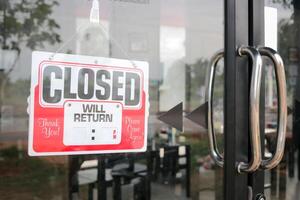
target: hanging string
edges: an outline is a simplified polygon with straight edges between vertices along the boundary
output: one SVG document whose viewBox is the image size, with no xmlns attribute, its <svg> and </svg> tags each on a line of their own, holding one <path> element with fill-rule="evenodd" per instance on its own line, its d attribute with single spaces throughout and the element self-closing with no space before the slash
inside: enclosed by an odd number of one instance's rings
<svg viewBox="0 0 300 200">
<path fill-rule="evenodd" d="M 100 26 L 99 27 L 104 34 L 105 37 L 108 42 L 112 42 L 121 52 L 128 60 L 135 69 L 137 67 L 135 63 L 130 58 L 127 52 L 112 35 L 109 34 L 105 27 L 100 21 L 100 17 L 99 0 L 93 0 L 89 18 L 90 23 L 96 24 Z M 52 60 L 57 53 L 58 53 L 68 45 L 78 34 L 81 30 L 86 28 L 90 25 L 87 23 L 83 23 L 85 24 L 81 24 L 73 35 L 56 50 L 49 58 L 49 60 Z"/>
<path fill-rule="evenodd" d="M 87 28 L 88 26 L 88 24 L 81 24 L 76 30 L 76 32 L 72 35 L 71 36 L 68 40 L 61 45 L 49 58 L 49 60 L 52 60 L 57 53 L 58 53 L 68 45 L 78 34 L 83 28 Z"/>
<path fill-rule="evenodd" d="M 115 40 L 113 36 L 109 35 L 108 31 L 106 31 L 106 30 L 102 23 L 100 22 L 99 21 L 99 26 L 102 31 L 104 34 L 107 40 L 112 42 L 121 52 L 128 60 L 132 65 L 135 69 L 137 67 L 135 63 L 133 63 L 135 62 L 131 60 L 128 54 L 125 49 L 121 46 L 117 40 Z"/>
</svg>

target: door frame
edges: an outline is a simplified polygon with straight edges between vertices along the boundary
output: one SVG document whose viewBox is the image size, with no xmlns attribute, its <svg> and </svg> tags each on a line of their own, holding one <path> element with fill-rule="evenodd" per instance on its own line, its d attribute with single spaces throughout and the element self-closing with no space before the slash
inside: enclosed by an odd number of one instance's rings
<svg viewBox="0 0 300 200">
<path fill-rule="evenodd" d="M 224 200 L 257 199 L 264 191 L 264 172 L 260 171 L 248 174 L 244 173 L 241 174 L 237 172 L 237 161 L 249 162 L 251 153 L 249 134 L 249 98 L 251 67 L 251 61 L 245 57 L 237 57 L 237 47 L 242 45 L 253 46 L 260 46 L 264 45 L 264 1 L 248 0 L 224 0 L 225 18 L 225 64 L 224 113 L 224 139 L 225 143 L 224 148 Z M 260 111 L 260 122 L 261 138 L 264 138 L 264 89 L 261 90 Z M 264 81 L 262 81 L 261 88 L 264 88 Z M 262 139 L 262 144 L 264 143 Z"/>
</svg>

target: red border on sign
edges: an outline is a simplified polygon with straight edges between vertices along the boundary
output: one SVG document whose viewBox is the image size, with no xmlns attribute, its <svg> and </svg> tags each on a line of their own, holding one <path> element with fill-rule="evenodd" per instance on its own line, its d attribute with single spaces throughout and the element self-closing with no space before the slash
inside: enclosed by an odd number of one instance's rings
<svg viewBox="0 0 300 200">
<path fill-rule="evenodd" d="M 137 68 L 91 64 L 87 64 L 72 62 L 51 61 L 45 60 L 39 63 L 38 68 L 38 78 L 37 85 L 33 86 L 34 90 L 32 92 L 34 97 L 33 102 L 34 110 L 33 114 L 32 143 L 32 150 L 37 155 L 60 155 L 77 154 L 101 153 L 128 152 L 145 149 L 147 135 L 146 132 L 148 112 L 147 95 L 145 91 L 146 90 L 144 82 L 144 73 L 141 69 Z M 122 101 L 101 100 L 93 99 L 89 100 L 75 99 L 65 99 L 59 107 L 55 106 L 46 106 L 41 103 L 42 85 L 41 80 L 42 76 L 42 68 L 46 64 L 66 65 L 72 67 L 87 67 L 95 69 L 95 68 L 118 69 L 124 71 L 130 71 L 139 73 L 141 80 L 140 104 L 136 107 L 124 106 Z M 122 105 L 122 117 L 121 138 L 121 142 L 118 144 L 74 145 L 67 146 L 63 144 L 64 128 L 64 104 L 71 101 L 84 102 L 104 102 L 117 103 Z M 50 138 L 45 137 L 39 125 L 39 120 L 45 118 L 53 121 L 58 120 L 62 129 L 57 136 L 54 136 Z M 139 124 L 134 124 L 135 119 Z M 127 129 L 132 127 L 132 130 Z M 139 128 L 138 132 L 136 128 Z"/>
<path fill-rule="evenodd" d="M 33 150 L 38 153 L 73 152 L 78 152 L 87 151 L 85 152 L 94 151 L 112 151 L 112 152 L 120 150 L 128 150 L 139 149 L 143 148 L 145 144 L 146 130 L 145 119 L 146 109 L 146 96 L 143 91 L 142 100 L 142 106 L 140 110 L 122 110 L 122 136 L 120 144 L 98 145 L 83 145 L 79 146 L 75 145 L 65 146 L 63 143 L 63 131 L 57 136 L 50 138 L 45 138 L 42 133 L 39 127 L 36 119 L 34 120 L 33 133 Z M 61 129 L 64 130 L 63 123 L 64 125 L 64 108 L 53 108 L 41 107 L 38 101 L 36 101 L 39 95 L 39 91 L 36 85 L 34 94 L 35 98 L 35 105 L 34 118 L 38 118 L 59 119 L 61 124 Z M 137 142 L 128 136 L 132 133 L 129 133 L 126 129 L 126 117 L 134 119 L 140 120 L 141 126 L 141 132 L 138 133 L 140 138 Z"/>
</svg>

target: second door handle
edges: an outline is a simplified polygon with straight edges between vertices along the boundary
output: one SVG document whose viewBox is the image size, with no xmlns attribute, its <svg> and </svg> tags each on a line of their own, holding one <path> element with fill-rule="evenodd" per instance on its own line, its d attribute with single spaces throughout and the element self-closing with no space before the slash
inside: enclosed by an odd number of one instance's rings
<svg viewBox="0 0 300 200">
<path fill-rule="evenodd" d="M 251 158 L 250 163 L 240 162 L 237 165 L 238 172 L 255 172 L 258 168 L 267 169 L 271 169 L 277 166 L 281 160 L 284 152 L 286 128 L 287 113 L 286 94 L 286 88 L 284 66 L 281 58 L 277 52 L 271 48 L 263 47 L 257 49 L 253 47 L 238 47 L 238 56 L 248 56 L 252 61 L 252 73 L 250 85 L 250 103 L 249 107 L 250 113 L 249 117 L 250 121 Z M 277 81 L 278 99 L 279 104 L 278 108 L 279 118 L 278 116 L 277 141 L 277 148 L 272 158 L 266 160 L 262 158 L 261 151 L 260 124 L 259 112 L 260 106 L 260 97 L 262 73 L 262 60 L 261 56 L 267 56 L 273 61 Z M 208 104 L 207 123 L 208 121 L 208 134 L 210 146 L 211 156 L 218 166 L 224 167 L 224 159 L 217 146 L 217 142 L 213 122 L 213 89 L 215 73 L 218 61 L 224 56 L 224 51 L 220 50 L 211 58 L 210 67 L 208 71 L 208 82 L 206 88 L 206 92 L 205 99 Z"/>
</svg>

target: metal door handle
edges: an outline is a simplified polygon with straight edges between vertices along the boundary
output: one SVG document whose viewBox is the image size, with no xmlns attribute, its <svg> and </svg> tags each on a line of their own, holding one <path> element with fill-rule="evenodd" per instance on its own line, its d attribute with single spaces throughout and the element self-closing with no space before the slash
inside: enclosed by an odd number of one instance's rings
<svg viewBox="0 0 300 200">
<path fill-rule="evenodd" d="M 249 106 L 250 114 L 250 128 L 251 150 L 251 159 L 249 163 L 242 162 L 238 163 L 237 169 L 239 173 L 244 172 L 252 172 L 256 171 L 259 167 L 261 163 L 262 158 L 261 153 L 260 127 L 259 113 L 260 105 L 260 90 L 261 86 L 262 64 L 262 59 L 260 54 L 256 48 L 252 47 L 238 47 L 238 54 L 241 56 L 246 55 L 250 57 L 252 61 L 252 73 L 250 87 L 250 108 Z"/>
<path fill-rule="evenodd" d="M 237 168 L 239 172 L 252 172 L 258 169 L 260 165 L 261 161 L 261 145 L 260 140 L 259 117 L 259 104 L 260 90 L 261 80 L 262 64 L 262 60 L 258 50 L 252 47 L 241 47 L 237 50 L 240 56 L 248 55 L 252 60 L 253 69 L 251 81 L 250 96 L 250 107 L 251 135 L 251 139 L 252 157 L 250 163 L 240 162 Z M 219 153 L 213 122 L 213 109 L 212 111 L 213 103 L 213 89 L 215 73 L 216 67 L 218 62 L 224 55 L 224 51 L 220 50 L 213 56 L 211 60 L 210 65 L 208 72 L 208 81 L 206 89 L 205 101 L 208 103 L 207 121 L 208 129 L 208 133 L 210 149 L 210 153 L 212 158 L 218 166 L 223 167 L 224 165 L 224 160 L 223 156 Z"/>
<path fill-rule="evenodd" d="M 208 104 L 207 120 L 208 130 L 208 136 L 209 140 L 210 152 L 212 158 L 218 166 L 223 167 L 224 165 L 224 159 L 222 155 L 220 154 L 217 146 L 217 142 L 213 124 L 213 109 L 212 111 L 213 105 L 213 89 L 215 73 L 218 61 L 223 57 L 224 57 L 224 50 L 220 50 L 215 54 L 213 56 L 210 62 L 210 66 L 207 72 L 208 72 L 208 80 L 206 88 L 205 98 L 205 102 L 209 103 Z"/>
<path fill-rule="evenodd" d="M 267 47 L 262 47 L 258 49 L 261 55 L 269 57 L 272 61 L 274 65 L 274 67 L 277 83 L 277 88 L 278 98 L 277 96 L 278 102 L 278 116 L 277 139 L 276 150 L 272 158 L 266 160 L 262 160 L 260 167 L 263 169 L 271 169 L 277 166 L 280 162 L 282 158 L 284 153 L 286 133 L 287 115 L 286 91 L 286 80 L 285 76 L 284 65 L 281 57 L 276 51 L 271 48 Z"/>
</svg>

